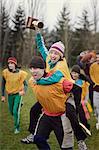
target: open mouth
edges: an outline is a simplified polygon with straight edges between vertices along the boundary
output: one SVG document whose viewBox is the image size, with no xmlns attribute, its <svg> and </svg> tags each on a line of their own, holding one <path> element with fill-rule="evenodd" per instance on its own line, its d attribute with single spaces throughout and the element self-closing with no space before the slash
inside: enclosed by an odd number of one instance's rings
<svg viewBox="0 0 99 150">
<path fill-rule="evenodd" d="M 34 77 L 37 77 L 37 74 L 33 74 Z"/>
<path fill-rule="evenodd" d="M 51 58 L 51 61 L 56 61 L 56 58 Z"/>
</svg>

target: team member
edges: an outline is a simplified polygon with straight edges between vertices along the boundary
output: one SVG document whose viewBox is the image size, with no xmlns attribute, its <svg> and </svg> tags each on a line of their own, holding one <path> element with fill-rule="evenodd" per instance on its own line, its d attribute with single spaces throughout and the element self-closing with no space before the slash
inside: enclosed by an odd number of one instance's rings
<svg viewBox="0 0 99 150">
<path fill-rule="evenodd" d="M 17 61 L 15 57 L 9 57 L 8 62 L 8 68 L 4 69 L 2 73 L 2 96 L 1 101 L 4 102 L 5 102 L 5 88 L 8 95 L 8 101 L 9 109 L 11 113 L 14 118 L 14 133 L 16 134 L 20 132 L 20 111 L 22 99 L 22 97 L 25 93 L 27 88 L 26 77 L 27 77 L 27 73 L 25 71 L 18 69 L 17 65 Z"/>
</svg>

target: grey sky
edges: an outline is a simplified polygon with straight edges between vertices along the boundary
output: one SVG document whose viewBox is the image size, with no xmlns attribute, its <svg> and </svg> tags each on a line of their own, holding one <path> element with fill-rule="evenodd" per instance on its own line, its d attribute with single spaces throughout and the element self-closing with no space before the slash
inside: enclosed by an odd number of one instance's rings
<svg viewBox="0 0 99 150">
<path fill-rule="evenodd" d="M 90 19 L 92 19 L 91 8 L 91 0 L 45 0 L 44 3 L 45 1 L 44 6 L 45 6 L 44 8 L 46 13 L 44 14 L 45 16 L 45 22 L 47 26 L 51 29 L 52 29 L 56 22 L 59 14 L 62 9 L 62 8 L 65 3 L 67 4 L 71 14 L 71 18 L 73 25 L 75 21 L 77 21 L 78 16 L 81 16 L 82 12 L 83 9 L 87 9 L 88 10 L 90 15 Z M 26 12 L 29 13 L 29 8 L 27 9 L 29 1 L 30 0 L 4 0 L 6 3 L 7 8 L 9 8 L 10 12 L 14 12 L 15 11 L 18 4 L 20 2 L 24 1 L 24 3 L 23 7 L 25 7 Z"/>
</svg>

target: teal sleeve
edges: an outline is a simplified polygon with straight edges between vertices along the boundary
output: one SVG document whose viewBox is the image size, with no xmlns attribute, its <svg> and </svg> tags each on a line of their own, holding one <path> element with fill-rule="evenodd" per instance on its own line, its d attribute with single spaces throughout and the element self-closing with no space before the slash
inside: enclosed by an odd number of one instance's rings
<svg viewBox="0 0 99 150">
<path fill-rule="evenodd" d="M 26 93 L 28 86 L 27 81 L 26 80 L 23 82 L 24 86 L 24 90 Z"/>
<path fill-rule="evenodd" d="M 44 60 L 45 62 L 46 60 L 47 55 L 48 57 L 48 51 L 46 47 L 45 46 L 43 38 L 40 33 L 37 33 L 36 37 L 35 41 L 36 40 L 37 47 L 41 54 Z"/>
<path fill-rule="evenodd" d="M 56 83 L 58 83 L 63 76 L 65 76 L 59 71 L 57 71 L 49 77 L 43 78 L 42 78 L 39 80 L 37 80 L 37 84 L 44 85 L 50 85 Z"/>
</svg>

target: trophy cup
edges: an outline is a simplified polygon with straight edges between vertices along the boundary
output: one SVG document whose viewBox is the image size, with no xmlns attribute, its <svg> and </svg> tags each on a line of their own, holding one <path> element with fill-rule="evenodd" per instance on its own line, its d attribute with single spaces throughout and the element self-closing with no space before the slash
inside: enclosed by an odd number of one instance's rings
<svg viewBox="0 0 99 150">
<path fill-rule="evenodd" d="M 42 28 L 43 28 L 44 25 L 42 21 L 41 23 L 38 19 L 35 18 L 29 17 L 28 18 L 26 26 L 28 28 L 35 30 L 35 27 Z"/>
</svg>

